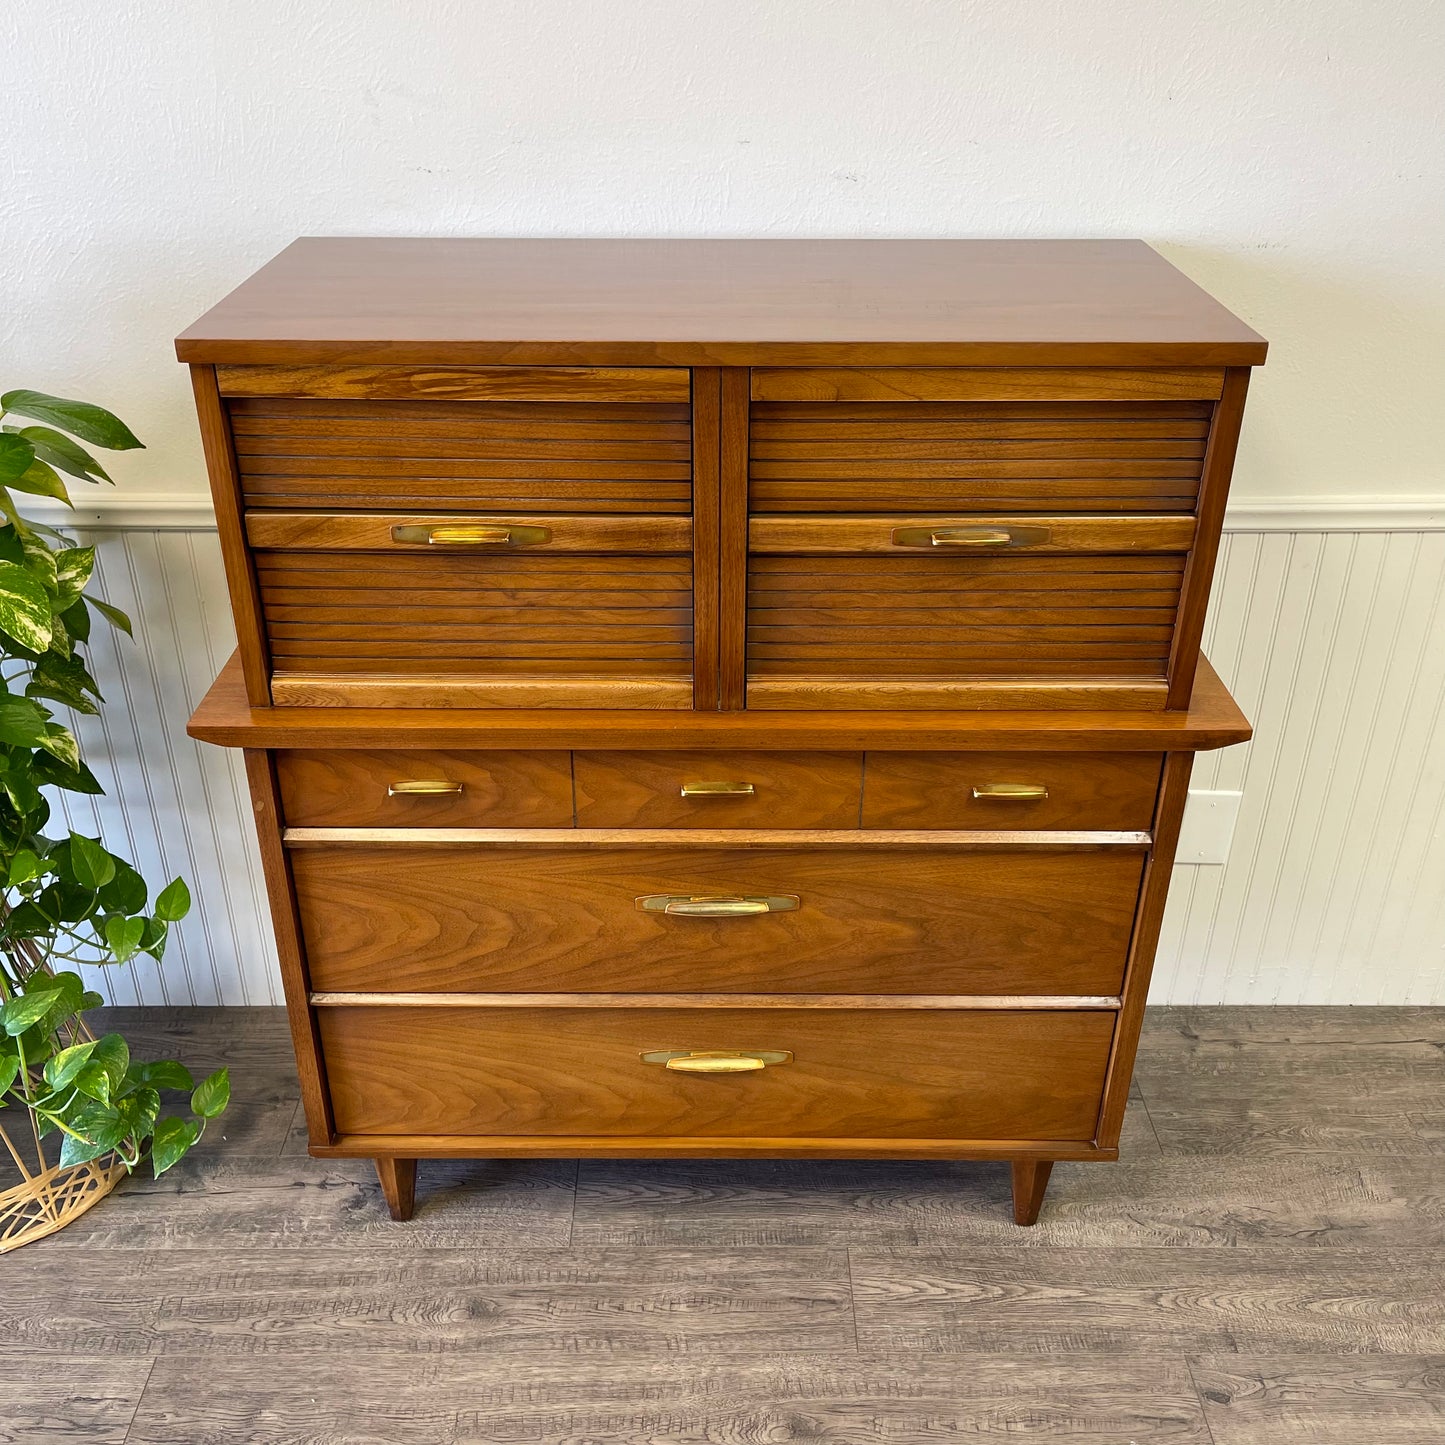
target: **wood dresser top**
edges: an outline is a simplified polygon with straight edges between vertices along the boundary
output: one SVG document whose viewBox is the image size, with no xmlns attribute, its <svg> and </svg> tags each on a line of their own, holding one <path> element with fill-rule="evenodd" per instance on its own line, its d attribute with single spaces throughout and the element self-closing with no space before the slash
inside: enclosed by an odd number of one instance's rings
<svg viewBox="0 0 1445 1445">
<path fill-rule="evenodd" d="M 248 364 L 392 362 L 399 364 L 572 363 L 591 366 L 822 365 L 1248 366 L 1265 361 L 1265 341 L 1140 240 L 653 240 L 337 238 L 298 239 L 180 335 L 176 351 L 183 362 Z"/>
</svg>

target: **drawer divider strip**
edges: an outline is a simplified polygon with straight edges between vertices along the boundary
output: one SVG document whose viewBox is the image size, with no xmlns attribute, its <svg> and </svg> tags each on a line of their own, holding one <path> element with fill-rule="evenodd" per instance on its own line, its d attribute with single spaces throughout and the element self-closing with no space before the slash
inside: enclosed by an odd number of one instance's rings
<svg viewBox="0 0 1445 1445">
<path fill-rule="evenodd" d="M 318 991 L 309 996 L 312 1007 L 493 1008 L 657 1009 L 734 1007 L 759 1009 L 922 1010 L 964 1010 L 1117 1011 L 1121 1006 L 1120 996 L 992 995 L 907 995 L 777 994 L 765 995 L 700 993 L 678 994 L 617 993 L 555 994 L 454 992 L 436 993 Z"/>
</svg>

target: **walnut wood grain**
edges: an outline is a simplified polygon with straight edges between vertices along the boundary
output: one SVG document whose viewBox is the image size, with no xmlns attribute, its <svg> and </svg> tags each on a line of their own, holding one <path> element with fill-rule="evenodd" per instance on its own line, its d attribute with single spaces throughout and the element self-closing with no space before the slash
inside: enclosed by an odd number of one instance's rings
<svg viewBox="0 0 1445 1445">
<path fill-rule="evenodd" d="M 825 753 L 781 754 L 761 751 L 708 753 L 651 750 L 643 752 L 576 752 L 574 759 L 577 822 L 580 827 L 777 828 L 852 828 L 859 820 L 862 755 Z M 746 782 L 754 787 L 751 795 L 681 796 L 685 782 Z"/>
<path fill-rule="evenodd" d="M 274 754 L 286 824 L 291 827 L 377 827 L 396 828 L 464 826 L 569 827 L 573 820 L 571 761 L 566 751 L 459 753 L 395 748 L 387 751 L 338 751 L 288 750 Z M 420 781 L 459 784 L 458 793 L 390 795 L 393 784 Z"/>
<path fill-rule="evenodd" d="M 747 371 L 737 368 L 724 368 L 721 373 L 719 508 L 721 534 L 719 552 L 719 706 L 726 711 L 742 710 L 746 704 L 746 667 L 745 650 L 748 577 L 748 518 L 749 512 L 748 449 L 749 408 Z"/>
<path fill-rule="evenodd" d="M 395 528 L 404 526 L 443 527 L 450 525 L 477 526 L 480 519 L 468 514 L 414 512 L 365 514 L 253 512 L 246 516 L 247 539 L 254 548 L 293 551 L 380 551 L 404 557 L 443 557 L 452 559 L 517 558 L 564 553 L 686 553 L 692 548 L 692 524 L 688 518 L 664 516 L 556 516 L 548 514 L 488 513 L 484 526 L 545 528 L 549 535 L 542 541 L 515 546 L 401 542 L 392 535 Z"/>
<path fill-rule="evenodd" d="M 406 1013 L 362 1008 L 322 1010 L 321 1025 L 334 1107 L 342 1133 L 633 1136 L 975 1137 L 1088 1140 L 1093 1124 L 1112 1025 L 1111 1013 L 868 1012 L 865 1024 L 844 1012 L 715 1010 L 707 1014 L 617 1010 L 413 1010 Z M 696 1077 L 640 1062 L 640 1052 L 658 1048 L 792 1050 L 793 1061 L 747 1074 Z M 447 1057 L 446 1070 L 418 1071 L 415 1060 Z"/>
<path fill-rule="evenodd" d="M 1153 845 L 1145 868 L 1140 897 L 1139 919 L 1130 947 L 1124 987 L 1125 999 L 1113 1046 L 1097 1137 L 1104 1146 L 1116 1146 L 1120 1135 L 1167 896 L 1193 761 L 1192 752 L 1167 754 L 1156 804 Z"/>
<path fill-rule="evenodd" d="M 642 403 L 687 402 L 689 395 L 689 372 L 681 368 L 612 368 L 521 366 L 282 366 L 223 365 L 217 368 L 218 385 L 223 395 L 332 398 L 477 400 L 582 402 L 602 400 Z"/>
<path fill-rule="evenodd" d="M 391 1156 L 379 1156 L 373 1160 L 391 1220 L 402 1222 L 411 1219 L 414 1210 L 417 1174 L 417 1159 Z"/>
<path fill-rule="evenodd" d="M 1144 859 L 1129 849 L 1008 851 L 794 846 L 743 850 L 681 846 L 529 848 L 355 845 L 293 849 L 291 860 L 313 987 L 322 991 L 710 992 L 1116 994 L 1123 975 Z M 641 910 L 636 898 L 664 894 L 683 896 L 794 895 L 801 901 L 794 911 L 725 918 L 675 917 Z"/>
<path fill-rule="evenodd" d="M 1022 678 L 1008 681 L 937 679 L 927 678 L 873 681 L 801 674 L 793 677 L 749 676 L 748 705 L 751 710 L 818 711 L 973 709 L 1002 709 L 1052 713 L 1057 716 L 1072 710 L 1155 711 L 1165 707 L 1167 688 L 1165 682 L 1100 679 Z"/>
<path fill-rule="evenodd" d="M 1189 559 L 1184 580 L 1180 614 L 1170 661 L 1171 684 L 1169 706 L 1182 706 L 1191 694 L 1208 604 L 1249 379 L 1248 368 L 1232 368 L 1226 372 L 1224 393 L 1214 416 L 1204 468 L 1199 505 L 1199 534 Z"/>
<path fill-rule="evenodd" d="M 556 676 L 470 677 L 451 675 L 384 676 L 298 671 L 274 674 L 271 689 L 278 708 L 335 709 L 559 709 L 679 710 L 691 708 L 693 688 L 689 678 L 606 676 L 560 677 Z M 292 741 L 305 741 L 305 734 L 289 733 Z"/>
<path fill-rule="evenodd" d="M 1056 511 L 1066 507 L 1094 513 L 1194 511 L 1213 405 L 1197 402 L 1143 402 L 753 403 L 750 412 L 750 500 L 761 512 Z"/>
<path fill-rule="evenodd" d="M 1152 825 L 1163 757 L 1157 754 L 1059 754 L 985 752 L 950 754 L 877 752 L 867 756 L 861 824 L 864 828 L 982 828 L 1047 829 L 1085 827 L 1145 830 Z M 975 796 L 974 790 L 1001 783 L 1042 786 L 1045 797 Z"/>
<path fill-rule="evenodd" d="M 260 594 L 253 560 L 245 537 L 241 483 L 213 366 L 191 366 L 191 381 L 216 516 L 218 535 L 237 634 L 237 652 L 248 698 L 252 704 L 266 704 L 272 700 L 269 688 L 271 665 L 266 642 Z"/>
<path fill-rule="evenodd" d="M 692 628 L 694 708 L 703 712 L 719 706 L 720 663 L 720 568 L 721 371 L 714 368 L 698 368 L 692 374 L 692 519 L 693 577 Z"/>
<path fill-rule="evenodd" d="M 885 369 L 864 367 L 752 369 L 751 396 L 754 401 L 881 401 L 904 402 L 1061 400 L 1098 401 L 1216 399 L 1220 394 L 1225 373 L 1218 368 L 1086 369 L 1015 367 L 996 369 L 976 366 L 962 369 L 893 367 Z"/>
<path fill-rule="evenodd" d="M 361 703 L 343 709 L 324 706 L 252 707 L 247 700 L 239 659 L 233 654 L 192 715 L 186 731 L 197 739 L 231 747 L 388 748 L 401 745 L 431 748 L 727 748 L 932 751 L 983 750 L 1060 752 L 1206 750 L 1247 741 L 1251 727 L 1206 659 L 1202 659 L 1190 708 L 1176 711 L 1099 710 L 1017 711 L 881 711 L 690 713 L 630 713 L 583 708 L 476 712 L 439 707 L 394 710 Z"/>
<path fill-rule="evenodd" d="M 278 364 L 521 364 L 729 366 L 1216 366 L 1257 364 L 1265 360 L 1265 341 L 1140 241 L 1108 240 L 639 240 L 303 238 L 290 246 L 180 336 L 176 349 L 182 361 Z"/>
<path fill-rule="evenodd" d="M 687 404 L 342 400 L 231 397 L 226 403 L 242 490 L 248 508 L 494 510 L 505 511 L 687 513 L 691 500 L 691 410 Z"/>
<path fill-rule="evenodd" d="M 272 753 L 248 749 L 244 756 L 259 849 L 277 948 L 277 953 L 310 1144 L 314 1146 L 328 1142 L 335 1132 L 315 1015 L 308 1000 L 313 982 L 308 971 L 289 857 L 282 845 L 282 802 Z"/>
<path fill-rule="evenodd" d="M 874 517 L 754 516 L 749 523 L 749 546 L 752 553 L 819 556 L 873 553 L 905 558 L 947 559 L 967 555 L 997 562 L 1025 556 L 1083 553 L 1125 554 L 1178 553 L 1189 549 L 1195 532 L 1193 518 L 1161 517 L 1080 517 L 1061 515 L 1014 517 L 991 515 L 921 515 L 917 513 Z M 894 539 L 896 529 L 1008 528 L 1012 525 L 1024 531 L 1047 530 L 1047 539 L 1014 542 L 996 549 L 977 549 L 905 546 Z"/>
<path fill-rule="evenodd" d="M 1053 1161 L 1044 1159 L 1013 1160 L 1011 1174 L 1013 1213 L 1015 1223 L 1021 1226 L 1036 1225 L 1053 1166 Z"/>
</svg>

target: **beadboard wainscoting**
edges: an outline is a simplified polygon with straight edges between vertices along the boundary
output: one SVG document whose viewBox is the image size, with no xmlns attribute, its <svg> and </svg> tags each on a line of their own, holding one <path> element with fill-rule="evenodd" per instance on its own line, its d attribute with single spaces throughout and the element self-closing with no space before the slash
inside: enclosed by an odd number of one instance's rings
<svg viewBox="0 0 1445 1445">
<path fill-rule="evenodd" d="M 1257 728 L 1253 743 L 1198 757 L 1195 789 L 1243 794 L 1226 863 L 1178 867 L 1160 948 L 1152 999 L 1172 1003 L 1445 1004 L 1445 505 L 1328 504 L 1292 499 L 1238 509 L 1228 522 L 1205 649 Z M 92 659 L 108 702 L 104 717 L 78 720 L 83 749 L 109 795 L 63 802 L 71 828 L 103 835 L 157 883 L 179 873 L 188 879 L 198 903 L 160 969 L 147 962 L 106 971 L 106 995 L 116 1003 L 277 1004 L 282 1000 L 240 758 L 186 738 L 185 719 L 235 644 L 217 541 L 194 498 L 135 499 L 81 517 L 98 549 L 98 585 L 137 620 L 134 645 L 100 627 Z"/>
</svg>

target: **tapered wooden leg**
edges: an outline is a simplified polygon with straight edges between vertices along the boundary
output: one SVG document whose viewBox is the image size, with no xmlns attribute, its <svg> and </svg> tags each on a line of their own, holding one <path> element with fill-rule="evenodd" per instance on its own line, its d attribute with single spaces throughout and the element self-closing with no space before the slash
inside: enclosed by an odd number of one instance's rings
<svg viewBox="0 0 1445 1445">
<path fill-rule="evenodd" d="M 392 1219 L 398 1221 L 409 1220 L 414 1212 L 417 1158 L 376 1157 L 374 1162 L 384 1196 Z"/>
<path fill-rule="evenodd" d="M 1036 1223 L 1048 1184 L 1053 1165 L 1053 1160 L 1012 1160 L 1012 1184 L 1013 1208 L 1015 1223 L 1022 1226 L 1030 1226 Z"/>
</svg>

